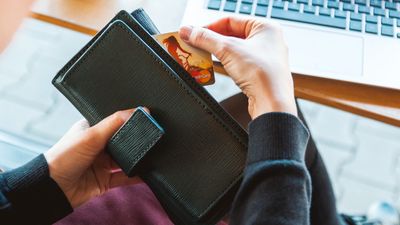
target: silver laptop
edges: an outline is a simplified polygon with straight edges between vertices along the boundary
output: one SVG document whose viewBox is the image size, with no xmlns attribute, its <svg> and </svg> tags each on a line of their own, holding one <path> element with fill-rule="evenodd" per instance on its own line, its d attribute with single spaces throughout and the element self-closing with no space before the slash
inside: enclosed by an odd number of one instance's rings
<svg viewBox="0 0 400 225">
<path fill-rule="evenodd" d="M 220 18 L 233 15 L 263 19 L 271 19 L 279 21 L 282 25 L 289 48 L 291 68 L 293 72 L 316 76 L 325 77 L 398 89 L 400 89 L 400 0 L 385 1 L 381 0 L 293 0 L 289 1 L 275 0 L 188 0 L 187 6 L 183 20 L 181 25 L 205 25 Z"/>
</svg>

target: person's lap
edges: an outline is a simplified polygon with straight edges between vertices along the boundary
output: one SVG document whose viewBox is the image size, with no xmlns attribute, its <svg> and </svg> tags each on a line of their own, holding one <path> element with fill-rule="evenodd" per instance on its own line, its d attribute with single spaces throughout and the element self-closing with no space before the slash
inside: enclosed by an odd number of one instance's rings
<svg viewBox="0 0 400 225">
<path fill-rule="evenodd" d="M 115 188 L 104 195 L 94 199 L 77 209 L 70 215 L 56 223 L 56 225 L 85 224 L 109 225 L 112 224 L 117 225 L 121 224 L 126 225 L 130 224 L 151 225 L 164 225 L 173 224 L 149 188 L 146 184 L 140 184 L 138 185 Z M 319 224 L 334 225 L 341 224 L 339 217 L 336 210 L 335 199 L 329 177 L 321 157 L 312 138 L 310 138 L 306 153 L 306 165 L 310 173 L 312 184 L 312 203 L 310 212 L 311 214 L 311 224 Z M 251 119 L 247 112 L 247 99 L 243 94 L 239 94 L 226 99 L 220 103 L 243 127 L 247 129 L 247 125 Z M 299 109 L 299 117 L 305 122 L 301 112 Z M 227 224 L 221 220 L 220 225 Z"/>
</svg>

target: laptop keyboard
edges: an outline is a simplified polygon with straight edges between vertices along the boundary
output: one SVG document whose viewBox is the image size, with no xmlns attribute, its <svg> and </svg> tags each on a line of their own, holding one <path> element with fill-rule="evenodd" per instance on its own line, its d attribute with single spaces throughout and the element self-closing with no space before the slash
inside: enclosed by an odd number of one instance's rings
<svg viewBox="0 0 400 225">
<path fill-rule="evenodd" d="M 317 25 L 346 30 L 390 37 L 400 39 L 400 0 L 340 0 L 208 0 L 207 7 L 208 9 L 249 15 L 253 15 L 257 17 L 262 17 L 279 19 Z"/>
</svg>

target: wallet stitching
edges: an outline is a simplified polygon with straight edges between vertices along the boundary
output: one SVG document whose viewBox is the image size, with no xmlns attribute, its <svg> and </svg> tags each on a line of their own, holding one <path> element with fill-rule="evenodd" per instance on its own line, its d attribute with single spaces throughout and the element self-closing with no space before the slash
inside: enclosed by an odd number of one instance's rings
<svg viewBox="0 0 400 225">
<path fill-rule="evenodd" d="M 160 60 L 156 57 L 148 49 L 144 48 L 143 44 L 134 38 L 128 29 L 120 24 L 115 24 L 115 26 L 112 26 L 101 35 L 99 37 L 90 47 L 88 47 L 84 54 L 80 56 L 81 60 L 77 62 L 75 67 L 69 69 L 71 73 L 77 69 L 82 63 L 86 61 L 89 55 L 91 55 L 94 50 L 100 45 L 101 39 L 104 41 L 108 39 L 107 34 L 117 27 L 121 28 L 126 32 L 127 32 L 129 37 L 140 45 L 151 57 L 155 59 L 169 75 L 172 78 L 200 105 L 203 106 L 204 111 L 207 113 L 206 109 L 207 105 L 204 104 L 191 93 L 174 74 L 172 74 Z M 184 207 L 189 210 L 195 215 L 201 217 L 218 201 L 222 194 L 223 194 L 230 190 L 235 183 L 242 177 L 242 172 L 234 179 L 229 183 L 228 187 L 224 189 L 221 193 L 219 193 L 217 198 L 213 200 L 207 208 L 199 214 L 193 212 L 190 208 Z M 213 114 L 210 114 L 214 120 L 220 124 L 229 133 L 244 147 L 247 147 L 235 134 Z M 86 105 L 74 92 L 70 92 L 71 95 L 75 97 L 76 101 L 78 101 L 82 104 Z M 93 119 L 94 117 L 89 111 L 85 110 Z M 65 77 L 64 83 L 67 83 L 67 79 Z M 122 15 L 130 20 L 132 19 Z M 211 99 L 207 96 L 206 96 L 209 100 Z M 176 195 L 173 196 L 176 198 Z M 63 71 L 67 70 L 67 68 Z"/>
</svg>

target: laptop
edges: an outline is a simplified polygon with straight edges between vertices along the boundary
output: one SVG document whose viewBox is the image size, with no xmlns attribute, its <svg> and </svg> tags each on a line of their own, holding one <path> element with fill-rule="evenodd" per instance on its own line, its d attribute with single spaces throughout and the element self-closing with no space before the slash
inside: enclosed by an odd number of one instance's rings
<svg viewBox="0 0 400 225">
<path fill-rule="evenodd" d="M 400 0 L 285 0 L 188 0 L 186 10 L 183 18 L 182 25 L 205 25 L 223 17 L 235 15 L 250 18 L 257 18 L 263 20 L 274 20 L 279 21 L 283 28 L 285 39 L 289 47 L 290 61 L 292 72 L 314 76 L 330 78 L 391 88 L 400 89 Z"/>
</svg>

